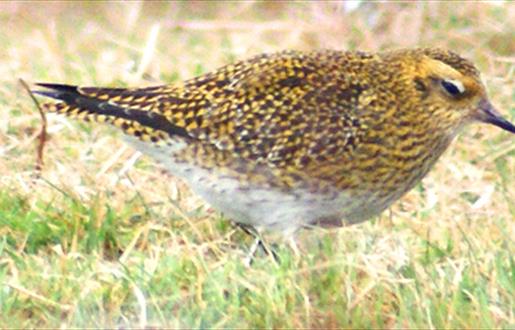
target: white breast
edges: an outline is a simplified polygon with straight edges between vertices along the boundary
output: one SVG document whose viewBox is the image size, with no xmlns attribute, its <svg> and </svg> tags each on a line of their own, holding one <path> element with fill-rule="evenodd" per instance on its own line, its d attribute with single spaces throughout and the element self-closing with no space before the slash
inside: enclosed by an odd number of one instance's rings
<svg viewBox="0 0 515 330">
<path fill-rule="evenodd" d="M 347 223 L 354 223 L 363 221 L 385 209 L 384 205 L 375 204 L 373 198 L 367 194 L 350 196 L 347 192 L 331 192 L 324 195 L 299 190 L 287 192 L 276 189 L 242 186 L 237 179 L 223 175 L 212 169 L 208 170 L 193 165 L 175 161 L 175 155 L 180 153 L 187 143 L 178 139 L 174 144 L 167 146 L 155 147 L 149 144 L 128 136 L 128 141 L 142 152 L 154 158 L 166 167 L 170 173 L 186 181 L 190 188 L 216 209 L 232 220 L 257 227 L 286 232 L 292 232 L 301 227 L 308 226 L 322 219 L 330 219 L 330 221 L 346 218 Z"/>
</svg>

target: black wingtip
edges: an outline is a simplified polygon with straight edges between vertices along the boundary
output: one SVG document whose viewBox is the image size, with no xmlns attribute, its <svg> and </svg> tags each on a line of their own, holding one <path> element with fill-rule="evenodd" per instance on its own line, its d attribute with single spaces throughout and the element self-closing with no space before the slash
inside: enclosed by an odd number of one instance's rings
<svg viewBox="0 0 515 330">
<path fill-rule="evenodd" d="M 45 83 L 35 83 L 36 86 L 48 89 L 46 90 L 33 90 L 32 93 L 43 96 L 48 97 L 62 101 L 72 107 L 79 108 L 92 114 L 104 115 L 117 118 L 121 118 L 139 123 L 140 125 L 163 131 L 171 135 L 175 135 L 187 138 L 191 138 L 185 128 L 174 125 L 163 115 L 142 110 L 134 109 L 130 109 L 130 105 L 128 106 L 112 104 L 108 102 L 84 95 L 80 93 L 77 86 L 63 84 Z M 122 91 L 125 89 L 118 89 L 117 91 Z M 116 90 L 114 89 L 107 89 L 110 91 Z"/>
<path fill-rule="evenodd" d="M 35 85 L 49 89 L 61 92 L 77 92 L 77 86 L 64 84 L 48 83 L 35 83 Z"/>
<path fill-rule="evenodd" d="M 35 83 L 36 86 L 43 87 L 49 90 L 31 90 L 32 93 L 43 96 L 65 101 L 69 101 L 77 95 L 78 91 L 77 86 L 72 85 L 49 83 Z"/>
</svg>

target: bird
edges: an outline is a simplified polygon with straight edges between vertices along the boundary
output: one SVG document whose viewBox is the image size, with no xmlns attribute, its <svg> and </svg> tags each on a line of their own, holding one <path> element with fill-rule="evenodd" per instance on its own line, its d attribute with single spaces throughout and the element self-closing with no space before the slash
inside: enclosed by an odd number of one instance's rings
<svg viewBox="0 0 515 330">
<path fill-rule="evenodd" d="M 473 122 L 488 123 L 515 134 L 515 126 L 501 116 L 490 101 L 479 71 L 471 61 L 452 51 L 440 48 L 410 48 L 373 52 L 336 50 L 294 51 L 290 50 L 258 55 L 181 82 L 141 88 L 103 88 L 51 83 L 37 83 L 36 94 L 53 99 L 41 105 L 44 111 L 91 122 L 110 124 L 122 130 L 126 140 L 138 150 L 159 162 L 173 175 L 185 181 L 193 191 L 231 220 L 248 227 L 291 234 L 302 228 L 339 227 L 366 221 L 378 215 L 410 190 L 426 175 L 459 132 Z"/>
</svg>

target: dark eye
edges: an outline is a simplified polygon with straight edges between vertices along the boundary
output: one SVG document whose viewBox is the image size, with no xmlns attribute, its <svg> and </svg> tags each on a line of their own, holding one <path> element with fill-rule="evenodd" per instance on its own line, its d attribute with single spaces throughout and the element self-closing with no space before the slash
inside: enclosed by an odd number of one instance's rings
<svg viewBox="0 0 515 330">
<path fill-rule="evenodd" d="M 441 83 L 442 87 L 446 90 L 446 92 L 452 96 L 457 96 L 463 93 L 464 92 L 464 88 L 462 83 L 458 81 L 442 80 Z"/>
</svg>

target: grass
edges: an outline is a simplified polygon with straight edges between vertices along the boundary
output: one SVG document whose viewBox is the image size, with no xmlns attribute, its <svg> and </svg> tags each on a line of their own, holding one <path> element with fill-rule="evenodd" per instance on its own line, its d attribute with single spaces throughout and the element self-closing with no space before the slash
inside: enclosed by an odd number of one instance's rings
<svg viewBox="0 0 515 330">
<path fill-rule="evenodd" d="M 0 3 L 0 63 L 0 310 L 0 328 L 62 327 L 301 328 L 515 328 L 514 190 L 515 156 L 513 138 L 493 127 L 475 125 L 465 130 L 424 181 L 380 217 L 364 224 L 333 230 L 302 231 L 297 238 L 303 256 L 298 259 L 286 245 L 278 245 L 279 264 L 261 254 L 250 269 L 241 262 L 252 241 L 156 164 L 127 147 L 113 129 L 82 124 L 59 117 L 49 117 L 49 136 L 41 178 L 34 173 L 39 116 L 16 79 L 120 86 L 150 85 L 160 81 L 173 82 L 205 72 L 231 61 L 262 52 L 291 48 L 298 49 L 329 48 L 374 50 L 422 45 L 449 47 L 474 60 L 481 69 L 495 105 L 514 121 L 515 5 L 509 2 L 499 6 L 486 3 L 364 3 L 354 11 L 346 12 L 343 3 L 234 2 L 226 3 L 65 3 L 10 3 Z"/>
</svg>

